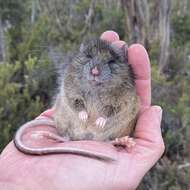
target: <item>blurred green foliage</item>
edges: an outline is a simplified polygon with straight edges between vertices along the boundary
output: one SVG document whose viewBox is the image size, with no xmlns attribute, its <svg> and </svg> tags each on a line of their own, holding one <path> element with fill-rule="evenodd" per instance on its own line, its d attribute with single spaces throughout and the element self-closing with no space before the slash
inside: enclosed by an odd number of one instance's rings
<svg viewBox="0 0 190 190">
<path fill-rule="evenodd" d="M 55 86 L 55 70 L 52 65 L 47 59 L 42 62 L 38 62 L 37 58 L 33 57 L 29 57 L 22 63 L 17 61 L 13 64 L 0 64 L 0 122 L 0 145 L 2 149 L 11 139 L 17 128 L 22 124 L 34 118 L 50 105 L 51 100 Z M 48 69 L 51 71 L 50 75 L 45 75 L 45 73 Z"/>
<path fill-rule="evenodd" d="M 64 56 L 70 51 L 77 48 L 81 42 L 87 38 L 99 36 L 103 31 L 112 29 L 119 33 L 122 39 L 126 39 L 129 37 L 125 34 L 124 21 L 124 14 L 122 10 L 110 4 L 108 8 L 103 2 L 96 3 L 95 12 L 90 29 L 83 30 L 85 26 L 85 20 L 90 4 L 90 0 L 83 0 L 71 5 L 70 1 L 64 1 L 55 14 L 54 6 L 49 6 L 48 10 L 44 3 L 36 10 L 34 23 L 31 21 L 32 7 L 32 1 L 22 1 L 0 0 L 0 17 L 5 24 L 8 19 L 10 27 L 6 28 L 5 33 L 7 56 L 7 60 L 0 64 L 0 151 L 11 140 L 17 128 L 22 124 L 29 120 L 33 119 L 46 109 L 51 106 L 52 99 L 56 91 L 57 85 L 57 80 L 56 65 L 48 55 L 49 47 L 58 46 Z M 139 189 L 185 190 L 190 188 L 190 167 L 180 167 L 185 163 L 190 162 L 190 76 L 190 13 L 184 14 L 177 14 L 176 7 L 174 7 L 171 20 L 171 35 L 170 60 L 164 73 L 160 74 L 158 71 L 157 59 L 159 50 L 159 43 L 156 41 L 151 42 L 149 50 L 152 68 L 152 103 L 161 105 L 164 111 L 163 115 L 162 130 L 166 148 L 165 154 L 161 160 L 145 177 Z M 57 15 L 62 19 L 60 25 Z M 74 16 L 70 15 L 71 11 Z"/>
</svg>

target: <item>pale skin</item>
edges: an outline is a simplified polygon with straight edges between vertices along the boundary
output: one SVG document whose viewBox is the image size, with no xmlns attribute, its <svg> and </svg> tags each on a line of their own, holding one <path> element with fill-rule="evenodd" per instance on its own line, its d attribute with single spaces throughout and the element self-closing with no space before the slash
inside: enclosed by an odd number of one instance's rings
<svg viewBox="0 0 190 190">
<path fill-rule="evenodd" d="M 40 190 L 44 189 L 49 190 L 90 190 L 133 190 L 137 188 L 143 177 L 158 160 L 164 152 L 164 143 L 162 138 L 160 125 L 162 116 L 162 109 L 158 106 L 151 106 L 151 85 L 150 64 L 147 52 L 144 47 L 138 44 L 132 44 L 128 50 L 128 54 L 129 64 L 131 64 L 137 77 L 135 83 L 138 96 L 139 95 L 141 102 L 141 108 L 134 135 L 135 145 L 131 148 L 126 148 L 119 152 L 112 148 L 112 145 L 99 142 L 85 141 L 77 142 L 77 147 L 90 149 L 96 151 L 103 150 L 103 152 L 107 152 L 117 158 L 117 162 L 106 162 L 91 158 L 73 155 L 57 155 L 37 156 L 25 155 L 17 150 L 12 142 L 5 148 L 0 157 L 0 189 L 13 190 L 30 190 L 35 189 Z M 126 42 L 119 40 L 118 34 L 112 31 L 106 31 L 101 36 L 102 39 L 109 41 L 120 47 Z M 43 113 L 42 113 L 40 117 L 51 117 L 53 110 L 51 109 Z"/>
</svg>

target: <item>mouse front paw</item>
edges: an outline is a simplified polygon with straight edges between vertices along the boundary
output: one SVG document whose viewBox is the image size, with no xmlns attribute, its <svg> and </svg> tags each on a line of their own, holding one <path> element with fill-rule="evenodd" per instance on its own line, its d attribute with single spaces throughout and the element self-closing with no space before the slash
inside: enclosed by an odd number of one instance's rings
<svg viewBox="0 0 190 190">
<path fill-rule="evenodd" d="M 123 137 L 117 138 L 113 141 L 112 140 L 112 144 L 116 146 L 121 146 L 125 147 L 130 148 L 134 147 L 135 145 L 136 144 L 134 139 L 128 136 Z"/>
<path fill-rule="evenodd" d="M 106 123 L 107 119 L 102 117 L 99 117 L 96 121 L 96 126 L 101 128 L 105 128 L 104 127 Z"/>
<path fill-rule="evenodd" d="M 88 113 L 85 111 L 80 111 L 79 114 L 79 119 L 83 121 L 84 122 L 86 122 L 88 118 Z"/>
</svg>

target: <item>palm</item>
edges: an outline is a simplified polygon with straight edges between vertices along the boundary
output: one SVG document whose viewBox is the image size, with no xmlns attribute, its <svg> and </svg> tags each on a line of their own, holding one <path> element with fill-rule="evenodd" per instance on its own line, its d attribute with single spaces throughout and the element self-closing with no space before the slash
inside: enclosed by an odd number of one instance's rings
<svg viewBox="0 0 190 190">
<path fill-rule="evenodd" d="M 98 151 L 103 149 L 105 153 L 112 155 L 117 158 L 117 162 L 106 162 L 91 158 L 74 155 L 63 155 L 33 156 L 25 155 L 17 151 L 12 143 L 9 144 L 1 156 L 0 171 L 5 174 L 0 176 L 0 181 L 8 181 L 18 185 L 19 190 L 22 186 L 28 189 L 52 189 L 56 190 L 69 189 L 85 190 L 89 189 L 93 190 L 106 189 L 112 190 L 132 189 L 136 188 L 144 175 L 155 163 L 163 153 L 164 147 L 163 141 L 161 136 L 160 125 L 161 115 L 159 107 L 156 106 L 150 107 L 151 98 L 150 87 L 150 68 L 148 56 L 144 48 L 139 45 L 132 45 L 129 49 L 128 53 L 129 61 L 132 65 L 137 76 L 136 85 L 137 92 L 141 100 L 141 113 L 139 117 L 134 135 L 136 143 L 135 147 L 129 151 L 125 150 L 118 151 L 110 145 L 96 142 L 79 142 L 77 146 Z M 107 32 L 102 35 L 102 38 L 113 42 L 118 46 L 122 46 L 124 42 L 120 41 L 115 33 L 111 32 Z M 51 116 L 51 111 L 47 111 L 42 115 Z M 19 169 L 19 176 L 18 173 L 18 167 Z M 9 185 L 7 183 L 3 185 Z"/>
</svg>

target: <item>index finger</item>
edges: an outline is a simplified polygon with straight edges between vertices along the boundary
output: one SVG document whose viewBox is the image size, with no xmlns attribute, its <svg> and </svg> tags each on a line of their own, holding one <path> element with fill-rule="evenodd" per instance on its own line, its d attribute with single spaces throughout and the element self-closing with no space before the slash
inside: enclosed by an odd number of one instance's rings
<svg viewBox="0 0 190 190">
<path fill-rule="evenodd" d="M 149 107 L 151 104 L 151 74 L 150 63 L 148 54 L 146 50 L 142 45 L 138 44 L 132 44 L 128 49 L 128 58 L 129 64 L 131 64 L 134 71 L 136 77 L 135 82 L 137 93 L 137 94 L 140 98 L 142 108 L 143 107 Z"/>
</svg>

